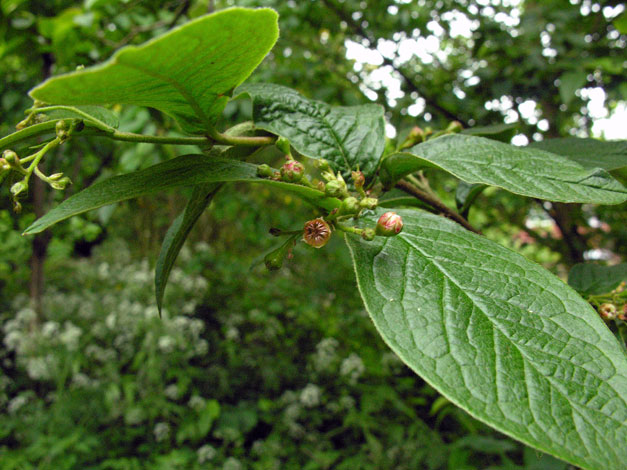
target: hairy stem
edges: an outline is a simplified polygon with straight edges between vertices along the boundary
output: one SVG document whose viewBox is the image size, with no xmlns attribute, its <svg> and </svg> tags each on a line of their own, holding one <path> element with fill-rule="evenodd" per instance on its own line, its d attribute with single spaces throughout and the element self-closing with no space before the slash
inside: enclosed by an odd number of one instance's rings
<svg viewBox="0 0 627 470">
<path fill-rule="evenodd" d="M 441 212 L 445 216 L 460 224 L 465 228 L 477 234 L 482 234 L 479 230 L 475 228 L 462 216 L 448 207 L 439 199 L 423 191 L 405 180 L 400 180 L 396 185 L 396 187 L 424 202 L 430 205 Z"/>
</svg>

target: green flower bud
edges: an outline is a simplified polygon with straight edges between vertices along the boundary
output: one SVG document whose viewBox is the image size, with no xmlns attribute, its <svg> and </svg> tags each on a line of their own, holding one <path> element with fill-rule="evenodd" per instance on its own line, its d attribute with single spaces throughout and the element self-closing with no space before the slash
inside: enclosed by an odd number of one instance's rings
<svg viewBox="0 0 627 470">
<path fill-rule="evenodd" d="M 379 219 L 377 223 L 376 230 L 376 234 L 382 236 L 392 236 L 396 235 L 402 231 L 403 225 L 402 219 L 399 215 L 394 212 L 385 212 Z"/>
<path fill-rule="evenodd" d="M 282 247 L 267 254 L 264 258 L 264 262 L 267 269 L 271 271 L 281 269 L 285 255 L 284 251 Z"/>
<path fill-rule="evenodd" d="M 258 176 L 267 178 L 272 177 L 274 173 L 274 169 L 269 166 L 270 165 L 264 164 L 262 164 L 257 167 L 257 174 Z"/>
<path fill-rule="evenodd" d="M 67 120 L 61 120 L 56 123 L 55 128 L 56 134 L 58 138 L 62 140 L 66 140 L 69 136 L 70 126 L 70 122 Z"/>
<path fill-rule="evenodd" d="M 332 197 L 344 197 L 347 193 L 347 189 L 346 184 L 342 181 L 336 180 L 332 180 L 327 182 L 325 186 L 325 195 Z"/>
<path fill-rule="evenodd" d="M 309 245 L 318 248 L 324 247 L 331 237 L 331 229 L 328 223 L 323 218 L 318 218 L 306 222 L 303 232 L 303 241 Z"/>
<path fill-rule="evenodd" d="M 28 189 L 28 185 L 23 181 L 19 181 L 12 185 L 10 189 L 11 194 L 15 197 L 17 196 Z"/>
<path fill-rule="evenodd" d="M 377 207 L 378 203 L 378 199 L 376 198 L 367 197 L 367 198 L 362 199 L 360 202 L 360 206 L 363 208 L 373 210 Z"/>
<path fill-rule="evenodd" d="M 341 206 L 340 211 L 341 214 L 357 214 L 361 209 L 359 201 L 354 197 L 351 196 L 344 199 Z"/>
<path fill-rule="evenodd" d="M 276 142 L 275 146 L 284 153 L 290 156 L 291 152 L 289 140 L 283 137 L 279 137 Z"/>
<path fill-rule="evenodd" d="M 599 306 L 598 311 L 601 317 L 605 320 L 612 320 L 616 319 L 617 315 L 617 310 L 615 305 L 611 303 L 604 303 Z"/>
<path fill-rule="evenodd" d="M 280 171 L 281 175 L 281 179 L 286 182 L 297 183 L 301 181 L 303 177 L 304 173 L 304 168 L 302 164 L 295 160 L 289 160 L 282 166 Z"/>
<path fill-rule="evenodd" d="M 64 190 L 70 183 L 71 185 L 71 181 L 69 177 L 63 177 L 56 181 L 52 181 L 50 184 L 53 189 L 60 190 Z"/>
<path fill-rule="evenodd" d="M 446 130 L 449 132 L 458 132 L 462 130 L 463 129 L 463 125 L 458 121 L 452 121 L 448 126 Z"/>
<path fill-rule="evenodd" d="M 18 164 L 19 163 L 19 159 L 17 154 L 12 150 L 7 149 L 3 152 L 2 156 L 5 161 L 9 166 L 13 166 Z"/>
<path fill-rule="evenodd" d="M 352 171 L 351 174 L 354 185 L 356 189 L 364 188 L 363 187 L 365 183 L 365 177 L 362 171 Z"/>
<path fill-rule="evenodd" d="M 4 158 L 0 158 L 0 172 L 2 172 L 7 171 L 11 169 L 11 167 L 8 162 Z"/>
<path fill-rule="evenodd" d="M 328 161 L 324 159 L 317 159 L 314 165 L 322 171 L 329 171 L 330 169 L 330 165 Z"/>
<path fill-rule="evenodd" d="M 362 230 L 361 236 L 364 240 L 369 241 L 370 241 L 374 240 L 376 234 L 375 229 L 369 228 Z"/>
<path fill-rule="evenodd" d="M 63 173 L 56 173 L 54 174 L 50 175 L 49 174 L 48 179 L 52 181 L 57 181 L 63 177 Z"/>
</svg>

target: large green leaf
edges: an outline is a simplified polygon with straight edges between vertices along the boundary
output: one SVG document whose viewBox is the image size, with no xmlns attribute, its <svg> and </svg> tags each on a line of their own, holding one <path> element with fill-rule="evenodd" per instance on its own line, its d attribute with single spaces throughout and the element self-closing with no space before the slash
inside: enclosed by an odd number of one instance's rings
<svg viewBox="0 0 627 470">
<path fill-rule="evenodd" d="M 569 273 L 568 280 L 568 284 L 579 292 L 584 294 L 593 295 L 606 294 L 612 291 L 622 282 L 627 282 L 627 263 L 623 263 L 611 266 L 605 266 L 592 263 L 580 263 L 574 265 Z"/>
<path fill-rule="evenodd" d="M 54 105 L 83 105 L 132 104 L 156 108 L 176 118 L 186 132 L 203 133 L 212 128 L 235 87 L 244 81 L 259 64 L 272 47 L 278 37 L 277 14 L 273 10 L 232 8 L 192 21 L 140 46 L 129 46 L 119 50 L 104 64 L 52 78 L 30 91 L 32 98 Z"/>
<path fill-rule="evenodd" d="M 235 93 L 248 93 L 253 101 L 253 117 L 256 126 L 286 138 L 297 151 L 308 157 L 327 159 L 336 169 L 346 172 L 359 167 L 368 178 L 374 172 L 385 145 L 384 113 L 382 107 L 374 104 L 346 107 L 334 107 L 322 102 L 307 99 L 294 90 L 283 86 L 271 84 L 246 84 L 239 88 Z"/>
<path fill-rule="evenodd" d="M 603 141 L 587 138 L 566 137 L 568 138 L 557 138 L 531 143 L 529 147 L 541 149 L 564 156 L 577 162 L 584 167 L 589 168 L 602 168 L 607 170 L 611 170 L 627 166 L 627 140 L 607 141 Z"/>
<path fill-rule="evenodd" d="M 169 228 L 165 236 L 155 267 L 155 284 L 156 300 L 159 311 L 161 311 L 164 293 L 171 269 L 186 239 L 199 217 L 200 217 L 222 185 L 218 183 L 209 183 L 196 186 L 191 197 L 186 206 L 185 210 L 177 217 Z"/>
<path fill-rule="evenodd" d="M 180 186 L 195 186 L 200 184 L 238 181 L 267 184 L 296 194 L 311 204 L 329 210 L 340 206 L 338 199 L 328 197 L 321 191 L 303 186 L 257 177 L 257 165 L 234 160 L 198 155 L 186 155 L 155 165 L 143 170 L 111 178 L 95 184 L 69 198 L 36 221 L 25 230 L 24 234 L 38 233 L 55 224 L 72 216 L 113 203 L 155 193 Z"/>
<path fill-rule="evenodd" d="M 388 186 L 405 175 L 426 167 L 432 167 L 444 170 L 468 183 L 479 183 L 500 187 L 517 194 L 559 202 L 568 202 L 618 204 L 627 200 L 627 190 L 606 171 L 598 168 L 585 168 L 578 163 L 560 155 L 542 150 L 519 147 L 480 137 L 456 134 L 443 136 L 414 146 L 404 152 L 393 154 L 383 160 L 381 167 L 381 178 Z"/>
<path fill-rule="evenodd" d="M 403 361 L 450 400 L 480 420 L 529 445 L 590 470 L 623 469 L 627 457 L 627 358 L 615 338 L 596 313 L 577 293 L 549 272 L 520 255 L 469 231 L 446 219 L 418 210 L 398 211 L 404 221 L 404 229 L 398 236 L 367 242 L 350 233 L 346 239 L 354 261 L 359 290 L 375 326 L 386 342 Z"/>
</svg>

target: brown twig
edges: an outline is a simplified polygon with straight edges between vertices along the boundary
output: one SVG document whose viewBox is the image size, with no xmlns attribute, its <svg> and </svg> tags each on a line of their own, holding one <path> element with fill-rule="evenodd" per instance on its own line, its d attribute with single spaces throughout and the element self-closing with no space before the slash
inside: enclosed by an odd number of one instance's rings
<svg viewBox="0 0 627 470">
<path fill-rule="evenodd" d="M 444 216 L 451 219 L 470 231 L 478 234 L 482 234 L 479 230 L 475 228 L 462 216 L 448 207 L 443 202 L 431 195 L 423 191 L 405 180 L 400 180 L 395 186 L 408 194 L 409 194 L 439 210 Z"/>
</svg>

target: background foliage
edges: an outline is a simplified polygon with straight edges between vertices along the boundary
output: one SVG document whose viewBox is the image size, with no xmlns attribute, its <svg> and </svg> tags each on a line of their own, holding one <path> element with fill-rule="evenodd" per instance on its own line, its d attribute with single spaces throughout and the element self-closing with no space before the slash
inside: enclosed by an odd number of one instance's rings
<svg viewBox="0 0 627 470">
<path fill-rule="evenodd" d="M 404 367 L 376 336 L 357 295 L 347 254 L 336 244 L 313 256 L 302 248 L 282 271 L 273 275 L 249 266 L 272 245 L 266 229 L 294 225 L 310 210 L 285 196 L 275 197 L 262 188 L 227 188 L 214 202 L 211 214 L 202 217 L 170 279 L 164 321 L 156 317 L 150 269 L 165 231 L 184 203 L 183 194 L 167 194 L 108 207 L 73 219 L 32 240 L 17 234 L 54 203 L 101 178 L 146 167 L 192 150 L 181 146 L 165 147 L 76 139 L 56 152 L 53 164 L 70 175 L 74 183 L 63 195 L 35 186 L 19 217 L 11 212 L 5 184 L 0 190 L 0 307 L 4 348 L 0 386 L 0 468 L 226 468 L 525 468 L 560 469 L 568 466 L 532 451 L 490 430 L 450 404 Z M 273 82 L 295 88 L 308 97 L 339 105 L 384 104 L 399 141 L 415 126 L 445 127 L 453 118 L 469 126 L 514 122 L 519 139 L 530 141 L 569 134 L 590 136 L 598 111 L 585 104 L 602 89 L 605 113 L 626 100 L 622 51 L 625 45 L 625 13 L 619 2 L 526 1 L 514 6 L 511 2 L 466 1 L 368 2 L 326 0 L 317 2 L 238 1 L 237 6 L 271 6 L 280 13 L 280 41 L 250 80 Z M 31 104 L 26 92 L 47 77 L 106 60 L 120 45 L 140 43 L 194 17 L 236 3 L 216 1 L 36 1 L 2 0 L 0 30 L 2 135 L 8 134 Z M 470 211 L 470 219 L 490 238 L 516 250 L 564 277 L 572 264 L 585 258 L 618 261 L 625 256 L 627 222 L 624 208 L 537 203 L 491 188 L 478 198 L 492 202 Z M 171 118 L 152 110 L 128 107 L 118 111 L 122 130 L 159 135 L 174 126 Z M 242 98 L 227 105 L 223 126 L 251 118 L 250 102 Z M 442 174 L 427 174 L 445 201 L 454 204 L 455 181 Z M 459 34 L 455 24 L 463 14 L 471 23 L 469 37 Z M 358 49 L 368 61 L 346 59 Z M 275 209 L 288 203 L 298 217 Z M 624 169 L 612 173 L 624 183 L 627 179 Z"/>
</svg>

